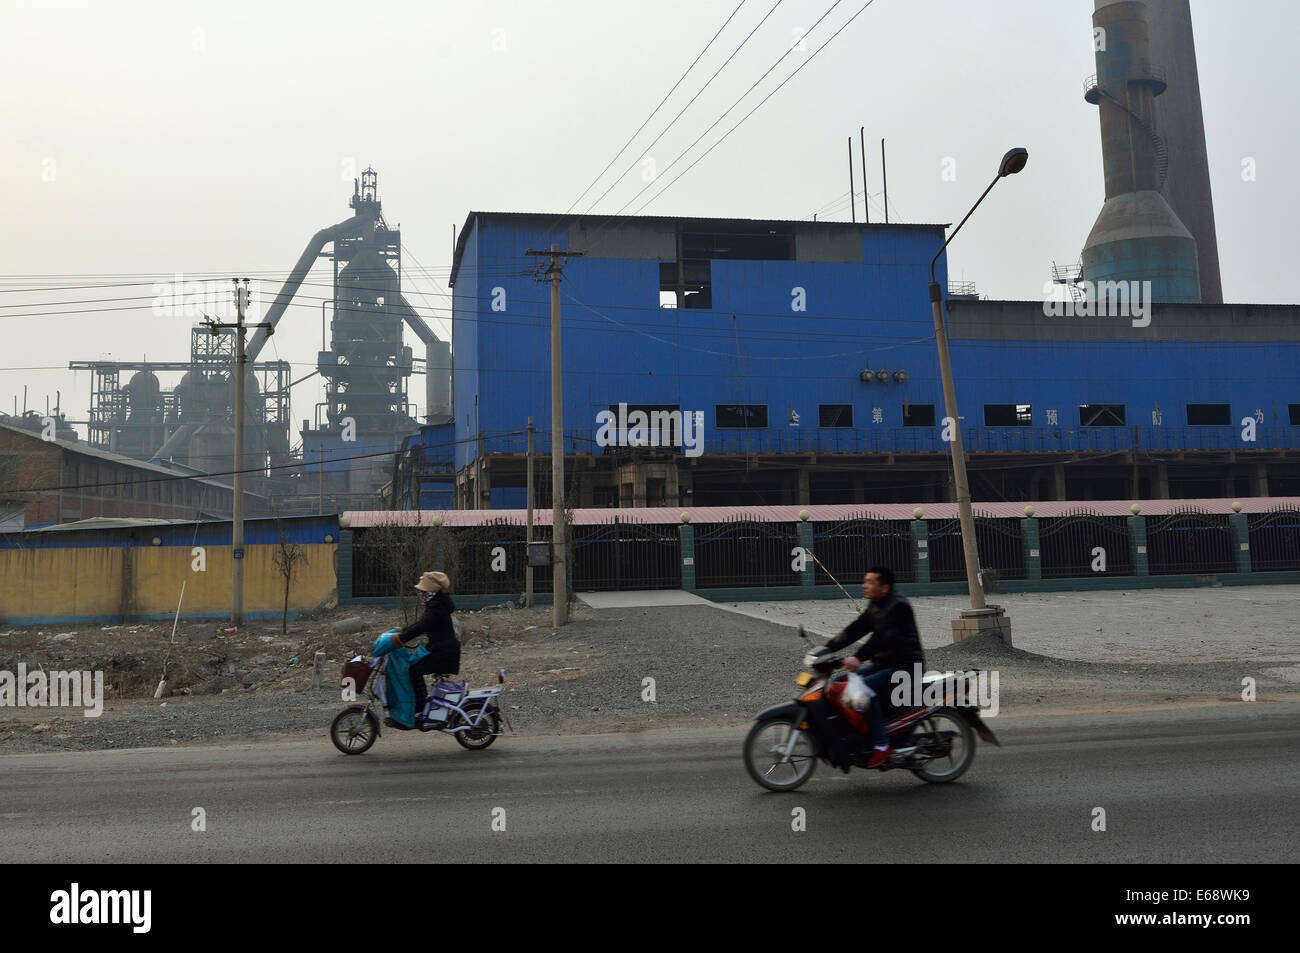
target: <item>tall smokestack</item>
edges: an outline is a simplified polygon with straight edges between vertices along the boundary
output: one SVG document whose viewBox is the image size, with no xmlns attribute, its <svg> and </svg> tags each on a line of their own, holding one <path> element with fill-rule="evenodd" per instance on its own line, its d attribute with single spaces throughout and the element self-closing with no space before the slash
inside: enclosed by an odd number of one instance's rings
<svg viewBox="0 0 1300 953">
<path fill-rule="evenodd" d="M 1145 0 L 1149 18 L 1151 58 L 1165 69 L 1169 90 L 1155 102 L 1156 124 L 1167 144 L 1170 160 L 1163 192 L 1173 210 L 1196 240 L 1202 302 L 1222 303 L 1223 299 L 1213 205 L 1196 57 L 1189 0 Z"/>
<path fill-rule="evenodd" d="M 1151 282 L 1151 298 L 1158 302 L 1197 302 L 1201 300 L 1196 241 L 1161 193 L 1171 154 L 1156 125 L 1155 99 L 1167 90 L 1165 70 L 1151 59 L 1146 5 L 1136 0 L 1098 0 L 1093 19 L 1096 47 L 1097 77 L 1088 86 L 1084 99 L 1099 106 L 1106 200 L 1082 250 L 1083 278 L 1092 281 Z"/>
</svg>

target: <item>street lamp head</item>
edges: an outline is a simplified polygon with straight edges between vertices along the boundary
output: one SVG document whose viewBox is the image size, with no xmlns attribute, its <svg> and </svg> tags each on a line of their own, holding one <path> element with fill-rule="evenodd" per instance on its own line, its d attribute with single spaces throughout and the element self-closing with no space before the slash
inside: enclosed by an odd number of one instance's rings
<svg viewBox="0 0 1300 953">
<path fill-rule="evenodd" d="M 1025 168 L 1028 158 L 1028 150 L 1022 147 L 1010 149 L 1003 157 L 999 169 L 999 177 L 1005 177 L 1020 172 Z"/>
</svg>

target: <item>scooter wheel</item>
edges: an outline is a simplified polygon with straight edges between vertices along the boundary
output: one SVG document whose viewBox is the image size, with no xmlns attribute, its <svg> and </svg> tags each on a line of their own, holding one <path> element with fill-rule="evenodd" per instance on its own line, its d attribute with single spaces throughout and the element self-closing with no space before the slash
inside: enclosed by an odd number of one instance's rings
<svg viewBox="0 0 1300 953">
<path fill-rule="evenodd" d="M 373 714 L 365 706 L 353 706 L 339 713 L 332 722 L 330 736 L 334 745 L 340 752 L 350 755 L 362 754 L 371 747 L 379 734 L 379 726 Z"/>
<path fill-rule="evenodd" d="M 470 750 L 483 750 L 493 743 L 500 732 L 500 717 L 496 707 L 491 707 L 477 727 L 453 733 L 455 740 L 463 747 Z M 483 706 L 478 703 L 466 707 L 465 711 L 472 721 Z M 450 727 L 454 728 L 466 722 L 456 715 Z"/>
</svg>

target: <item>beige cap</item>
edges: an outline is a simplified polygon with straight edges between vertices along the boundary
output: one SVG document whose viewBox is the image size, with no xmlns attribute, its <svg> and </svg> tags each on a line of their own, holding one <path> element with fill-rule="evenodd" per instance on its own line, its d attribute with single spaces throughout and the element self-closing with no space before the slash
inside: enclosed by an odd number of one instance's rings
<svg viewBox="0 0 1300 953">
<path fill-rule="evenodd" d="M 451 585 L 450 579 L 444 572 L 424 572 L 414 589 L 427 592 L 450 591 Z"/>
</svg>

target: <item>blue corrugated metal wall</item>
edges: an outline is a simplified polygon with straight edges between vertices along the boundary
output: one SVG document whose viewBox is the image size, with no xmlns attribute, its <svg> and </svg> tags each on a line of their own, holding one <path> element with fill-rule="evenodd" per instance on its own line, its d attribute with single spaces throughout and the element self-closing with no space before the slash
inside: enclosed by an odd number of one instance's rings
<svg viewBox="0 0 1300 953">
<path fill-rule="evenodd" d="M 566 434 L 581 433 L 592 449 L 598 412 L 616 403 L 669 404 L 705 412 L 705 450 L 943 450 L 937 428 L 904 428 L 903 403 L 933 404 L 940 421 L 943 404 L 927 289 L 929 260 L 944 238 L 940 227 L 864 227 L 862 263 L 714 260 L 712 309 L 660 309 L 657 260 L 577 258 L 566 263 L 563 290 Z M 1229 345 L 1210 342 L 1070 342 L 954 340 L 951 347 L 968 449 L 1109 449 L 1130 447 L 1134 425 L 1141 426 L 1143 446 L 1161 438 L 1179 447 L 1229 448 L 1243 417 L 1263 413 L 1262 432 L 1276 426 L 1290 434 L 1287 404 L 1300 401 L 1296 370 L 1300 346 L 1293 342 Z M 567 231 L 546 232 L 528 222 L 478 216 L 466 244 L 455 289 L 455 389 L 458 468 L 474 459 L 476 430 L 485 432 L 487 451 L 522 451 L 523 436 L 494 436 L 523 429 L 530 414 L 544 436 L 550 422 L 548 286 L 528 275 L 542 260 L 523 256 L 524 249 L 568 245 Z M 715 404 L 767 404 L 768 428 L 760 433 L 715 429 Z M 1033 431 L 984 427 L 984 404 L 1031 404 Z M 1124 404 L 1126 427 L 1080 430 L 1079 404 Z M 1231 427 L 1187 428 L 1187 403 L 1229 403 Z M 853 430 L 818 429 L 818 404 L 852 404 Z M 865 368 L 906 371 L 905 382 L 861 382 L 858 374 Z M 795 287 L 806 293 L 806 311 L 791 310 Z M 1151 426 L 1157 405 L 1163 413 L 1163 430 Z M 800 414 L 799 430 L 789 427 L 788 409 Z M 937 278 L 946 288 L 946 269 L 941 258 Z"/>
</svg>

